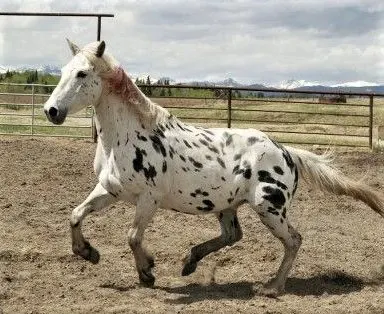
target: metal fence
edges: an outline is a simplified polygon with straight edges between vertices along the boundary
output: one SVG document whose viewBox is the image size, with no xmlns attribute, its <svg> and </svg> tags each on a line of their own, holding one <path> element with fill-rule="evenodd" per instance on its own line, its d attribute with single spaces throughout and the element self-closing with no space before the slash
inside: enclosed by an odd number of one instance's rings
<svg viewBox="0 0 384 314">
<path fill-rule="evenodd" d="M 256 128 L 264 131 L 280 142 L 286 143 L 328 145 L 372 148 L 375 143 L 375 128 L 384 123 L 384 94 L 372 94 L 308 91 L 296 91 L 288 90 L 201 86 L 173 85 L 140 85 L 141 89 L 152 99 L 180 118 L 193 124 L 216 127 Z M 91 138 L 95 135 L 93 125 L 93 110 L 88 108 L 75 115 L 68 116 L 65 124 L 60 126 L 51 125 L 46 119 L 42 107 L 54 86 L 38 84 L 8 84 L 0 83 L 0 134 L 39 136 L 58 136 Z"/>
<path fill-rule="evenodd" d="M 34 84 L 0 83 L 0 135 L 7 135 L 34 136 L 70 137 L 83 138 L 88 138 L 92 137 L 93 123 L 93 110 L 88 108 L 74 115 L 70 115 L 64 125 L 57 126 L 48 122 L 43 111 L 43 107 L 45 102 L 56 85 Z"/>
</svg>

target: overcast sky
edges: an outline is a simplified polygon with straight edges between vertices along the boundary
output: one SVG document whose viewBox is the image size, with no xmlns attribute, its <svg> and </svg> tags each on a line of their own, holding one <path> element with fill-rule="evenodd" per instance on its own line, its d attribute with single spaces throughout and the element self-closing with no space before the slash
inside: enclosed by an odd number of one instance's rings
<svg viewBox="0 0 384 314">
<path fill-rule="evenodd" d="M 183 0 L 163 1 L 131 0 L 0 0 L 0 11 L 87 12 L 115 13 L 115 18 L 104 18 L 102 22 L 102 38 L 106 41 L 108 49 L 123 65 L 128 73 L 135 75 L 147 73 L 156 78 L 167 76 L 177 80 L 220 80 L 230 77 L 242 83 L 257 83 L 274 84 L 290 79 L 332 84 L 361 80 L 384 84 L 384 0 L 240 0 L 236 1 L 222 0 L 201 1 Z M 96 39 L 96 18 L 0 17 L 0 65 L 16 66 L 22 64 L 36 65 L 47 64 L 62 66 L 69 60 L 70 54 L 65 41 L 66 36 L 81 46 Z"/>
</svg>

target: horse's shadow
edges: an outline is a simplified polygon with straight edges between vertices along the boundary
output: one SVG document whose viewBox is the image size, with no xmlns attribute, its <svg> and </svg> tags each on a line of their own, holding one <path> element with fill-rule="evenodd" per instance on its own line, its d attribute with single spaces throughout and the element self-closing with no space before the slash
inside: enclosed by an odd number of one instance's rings
<svg viewBox="0 0 384 314">
<path fill-rule="evenodd" d="M 384 285 L 384 277 L 382 276 L 376 279 L 366 280 L 345 273 L 340 271 L 332 271 L 323 274 L 319 274 L 308 278 L 299 278 L 293 277 L 288 279 L 286 283 L 285 293 L 300 296 L 320 296 L 324 294 L 333 295 L 342 295 L 360 291 L 367 286 L 380 286 Z M 154 289 L 158 289 L 175 295 L 165 301 L 174 304 L 189 304 L 205 300 L 235 299 L 242 300 L 248 300 L 258 296 L 258 289 L 262 286 L 262 282 L 241 281 L 232 283 L 218 283 L 202 284 L 194 283 L 176 287 L 160 286 L 155 286 Z M 106 288 L 115 290 L 121 292 L 125 292 L 137 288 L 137 285 L 125 286 L 112 283 L 100 285 L 101 288 Z"/>
<path fill-rule="evenodd" d="M 299 296 L 319 296 L 324 294 L 333 295 L 342 295 L 360 291 L 366 286 L 380 286 L 384 284 L 384 279 L 369 281 L 364 281 L 363 279 L 340 272 L 336 271 L 325 274 L 321 274 L 306 278 L 299 278 L 293 277 L 288 279 L 286 285 L 286 294 L 291 294 Z M 168 299 L 167 302 L 175 304 L 188 304 L 209 299 L 213 300 L 228 299 L 234 299 L 247 300 L 259 296 L 258 289 L 263 285 L 259 282 L 240 281 L 240 282 L 220 284 L 216 283 L 212 283 L 207 285 L 195 284 L 189 284 L 184 286 L 174 287 L 156 287 L 169 293 L 182 295 L 176 298 Z"/>
</svg>

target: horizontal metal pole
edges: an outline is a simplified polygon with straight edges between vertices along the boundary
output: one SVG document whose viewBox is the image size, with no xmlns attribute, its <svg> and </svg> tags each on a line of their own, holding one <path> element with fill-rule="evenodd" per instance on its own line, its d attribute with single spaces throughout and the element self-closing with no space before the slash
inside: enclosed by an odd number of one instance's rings
<svg viewBox="0 0 384 314">
<path fill-rule="evenodd" d="M 77 17 L 114 17 L 114 14 L 98 13 L 80 13 L 60 12 L 52 12 L 48 13 L 40 12 L 0 12 L 0 15 L 7 16 L 56 16 Z"/>
<path fill-rule="evenodd" d="M 0 106 L 10 106 L 25 107 L 30 107 L 33 105 L 29 104 L 24 104 L 8 103 L 0 103 Z"/>
<path fill-rule="evenodd" d="M 289 141 L 279 140 L 279 143 L 286 144 L 305 145 L 314 145 L 331 146 L 349 147 L 354 148 L 358 147 L 361 148 L 369 148 L 369 146 L 368 145 L 354 144 L 348 144 L 344 143 L 340 144 L 341 143 L 333 144 L 329 143 L 313 142 L 307 142 Z"/>
<path fill-rule="evenodd" d="M 367 135 L 356 134 L 336 133 L 332 133 L 312 132 L 307 132 L 297 131 L 277 130 L 266 130 L 260 129 L 260 131 L 267 133 L 281 133 L 285 134 L 287 133 L 292 134 L 311 135 L 330 136 L 335 136 L 352 137 L 356 137 L 367 138 L 369 137 L 368 133 Z"/>
<path fill-rule="evenodd" d="M 28 113 L 30 114 L 26 114 L 10 113 L 0 113 L 0 116 L 6 116 L 21 117 L 31 117 L 32 119 L 32 114 Z"/>
<path fill-rule="evenodd" d="M 73 125 L 51 125 L 43 124 L 45 125 L 34 124 L 34 127 L 37 128 L 41 127 L 44 128 L 64 128 L 62 129 L 69 128 L 75 128 L 84 129 L 91 128 L 91 126 L 77 125 L 71 126 Z M 0 126 L 4 126 L 23 127 L 31 127 L 31 124 L 20 124 L 4 123 L 0 123 Z"/>
<path fill-rule="evenodd" d="M 369 128 L 369 125 L 365 125 L 345 124 L 328 123 L 312 122 L 306 122 L 290 121 L 286 121 L 266 120 L 261 120 L 245 119 L 233 118 L 232 121 L 237 122 L 243 122 L 261 124 L 295 124 L 303 126 L 304 125 L 314 125 L 329 126 L 350 127 L 356 127 Z"/>
<path fill-rule="evenodd" d="M 57 85 L 40 84 L 36 83 L 8 83 L 0 82 L 0 86 L 28 86 L 33 87 L 31 86 L 44 87 L 56 87 Z"/>
<path fill-rule="evenodd" d="M 217 118 L 201 117 L 192 117 L 188 116 L 190 117 L 184 116 L 178 116 L 179 119 L 192 120 L 197 120 L 214 121 L 227 121 L 227 118 Z"/>
<path fill-rule="evenodd" d="M 280 103 L 289 104 L 311 104 L 318 105 L 335 106 L 340 107 L 338 106 L 365 107 L 369 107 L 369 104 L 365 105 L 364 104 L 350 103 L 321 103 L 317 102 L 297 101 L 276 100 L 267 99 L 269 98 L 259 99 L 249 99 L 245 97 L 246 98 L 239 98 L 231 99 L 236 102 L 238 102 L 236 101 L 243 102 L 256 102 L 269 103 L 273 103 L 282 104 Z M 240 105 L 249 105 L 245 103 L 243 104 Z"/>
<path fill-rule="evenodd" d="M 8 126 L 23 127 L 31 127 L 31 124 L 18 124 L 4 123 L 0 123 L 0 126 L 5 126 L 10 127 Z"/>
<path fill-rule="evenodd" d="M 37 128 L 61 128 L 63 129 L 68 128 L 85 129 L 91 129 L 91 126 L 77 125 L 56 125 L 50 124 L 52 125 L 43 124 L 45 125 L 34 124 L 34 127 Z"/>
<path fill-rule="evenodd" d="M 5 116 L 22 117 L 31 117 L 32 119 L 33 115 L 30 113 L 26 114 L 16 113 L 0 113 L 0 116 Z M 79 119 L 90 119 L 92 118 L 91 114 L 90 116 L 72 116 L 70 115 L 66 117 L 68 118 Z M 47 116 L 43 115 L 35 114 L 34 117 L 41 117 L 45 118 Z"/>
<path fill-rule="evenodd" d="M 225 100 L 217 97 L 198 97 L 180 96 L 155 96 L 153 97 L 149 97 L 152 99 L 180 99 L 203 100 Z M 170 88 L 172 89 L 171 85 Z"/>
<path fill-rule="evenodd" d="M 93 137 L 91 135 L 87 136 L 69 135 L 48 134 L 36 133 L 38 134 L 34 133 L 33 135 L 29 133 L 7 133 L 1 132 L 0 135 L 4 135 L 9 136 L 9 135 L 16 136 L 27 136 L 32 138 L 37 136 L 38 137 L 53 137 L 72 138 L 82 138 L 84 139 Z"/>
<path fill-rule="evenodd" d="M 280 113 L 295 114 L 299 114 L 318 115 L 339 116 L 358 117 L 369 117 L 369 115 L 361 115 L 357 114 L 357 115 L 338 113 L 322 113 L 320 112 L 316 113 L 312 112 L 296 111 L 273 110 L 254 109 L 233 109 L 233 112 L 255 112 L 274 113 Z"/>
<path fill-rule="evenodd" d="M 3 96 L 26 96 L 26 97 L 28 96 L 32 96 L 32 94 L 20 93 L 8 93 L 10 92 L 4 93 L 0 92 L 0 95 Z"/>
<path fill-rule="evenodd" d="M 221 111 L 225 111 L 228 109 L 224 108 L 220 108 L 204 107 L 198 107 L 190 106 L 192 107 L 184 106 L 164 106 L 163 108 L 169 109 L 173 109 L 190 110 L 208 110 L 213 111 L 217 110 Z"/>
</svg>

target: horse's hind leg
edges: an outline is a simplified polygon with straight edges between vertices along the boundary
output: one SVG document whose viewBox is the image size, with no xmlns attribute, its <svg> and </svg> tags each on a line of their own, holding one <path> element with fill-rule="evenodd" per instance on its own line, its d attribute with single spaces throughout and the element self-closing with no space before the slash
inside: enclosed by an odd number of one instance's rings
<svg viewBox="0 0 384 314">
<path fill-rule="evenodd" d="M 96 249 L 94 249 L 84 237 L 81 230 L 81 223 L 84 218 L 91 212 L 102 209 L 117 200 L 116 198 L 109 193 L 99 183 L 90 194 L 84 202 L 73 210 L 70 220 L 72 241 L 72 249 L 74 253 L 95 264 L 99 262 L 100 255 Z"/>
<path fill-rule="evenodd" d="M 151 271 L 154 266 L 154 259 L 147 251 L 143 246 L 142 243 L 144 232 L 150 221 L 151 221 L 157 207 L 157 202 L 148 195 L 141 195 L 137 203 L 136 208 L 135 216 L 133 224 L 129 231 L 128 238 L 129 236 L 129 244 L 131 248 L 134 255 L 137 270 L 141 284 L 148 286 L 153 286 L 155 281 L 155 277 L 153 276 Z"/>
<path fill-rule="evenodd" d="M 242 238 L 242 231 L 237 217 L 236 210 L 231 209 L 222 212 L 216 215 L 219 220 L 221 228 L 221 234 L 220 236 L 197 245 L 192 248 L 190 253 L 184 260 L 184 264 L 182 272 L 183 276 L 189 275 L 195 271 L 197 266 L 197 262 L 207 255 L 220 249 L 228 245 L 232 245 L 238 241 Z"/>
<path fill-rule="evenodd" d="M 264 202 L 257 210 L 262 222 L 268 227 L 272 234 L 280 240 L 284 246 L 285 251 L 283 260 L 275 277 L 275 278 L 265 285 L 260 292 L 264 295 L 272 297 L 275 297 L 283 292 L 285 287 L 286 279 L 295 259 L 301 244 L 301 236 L 289 223 L 286 214 L 286 207 L 281 208 L 277 208 L 268 202 Z"/>
</svg>

